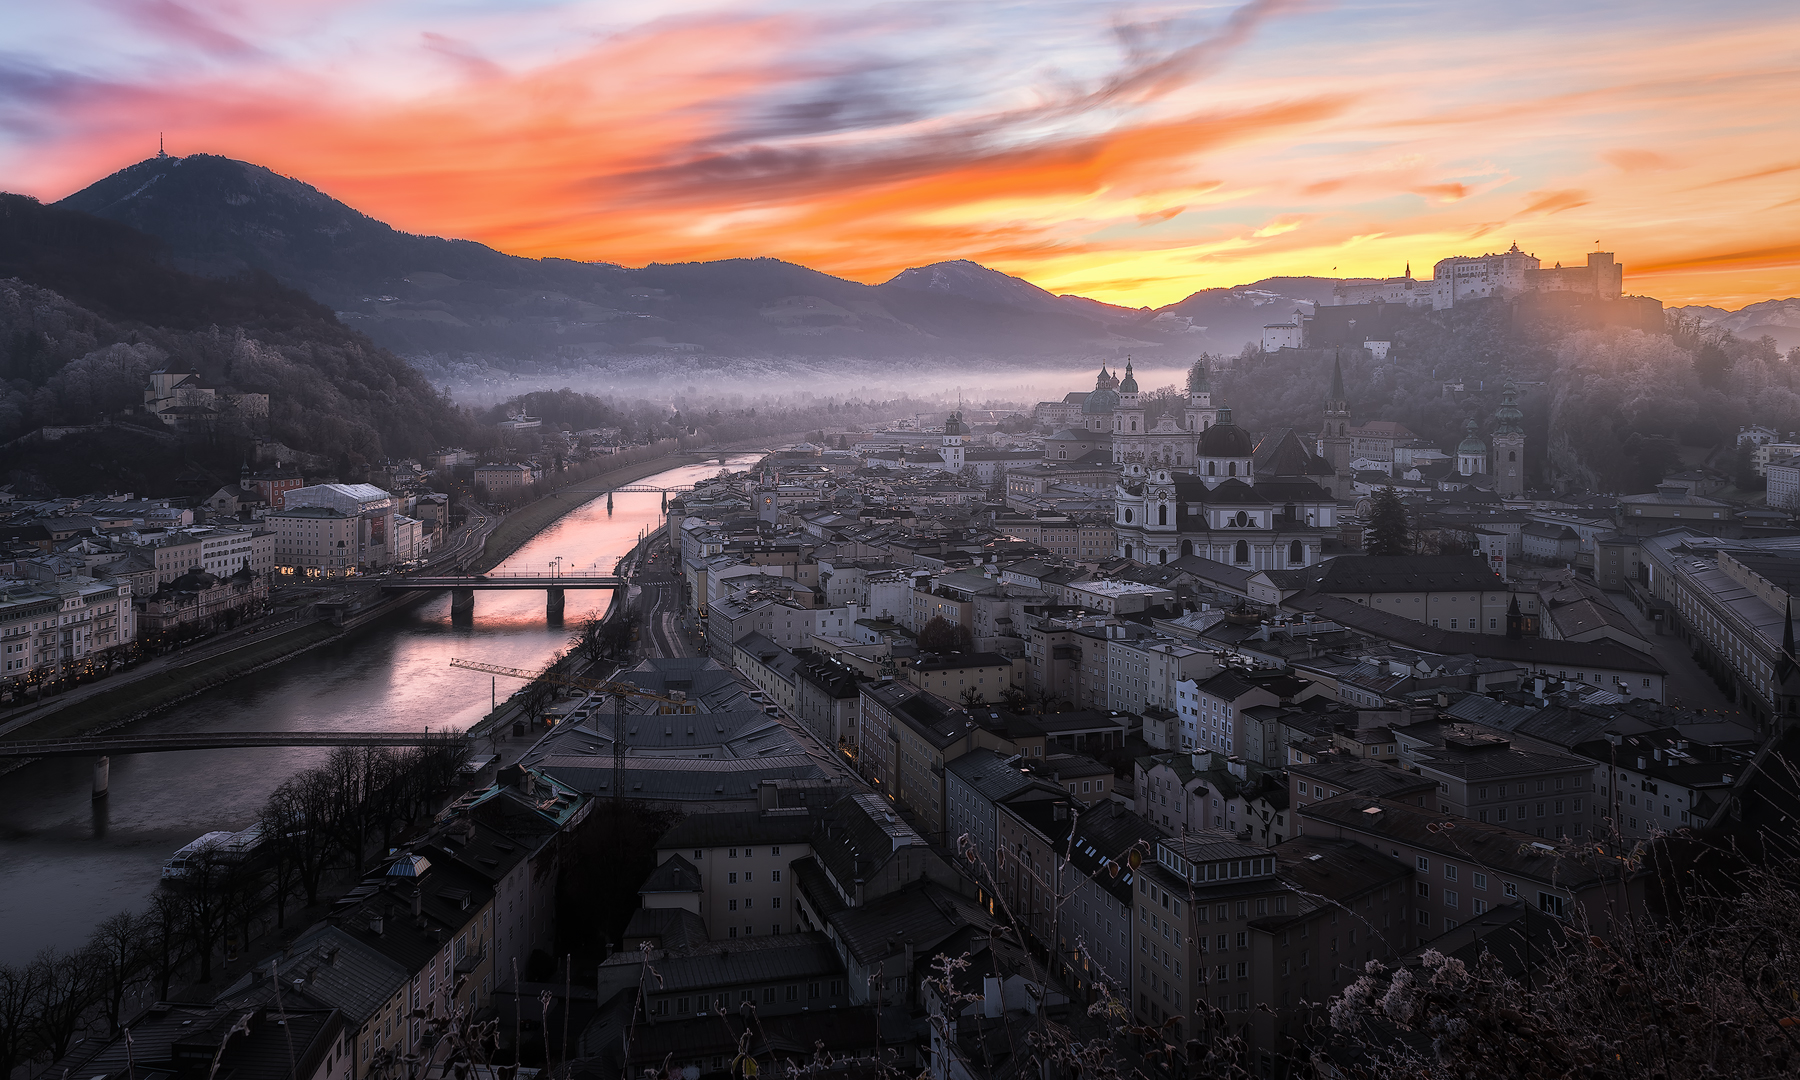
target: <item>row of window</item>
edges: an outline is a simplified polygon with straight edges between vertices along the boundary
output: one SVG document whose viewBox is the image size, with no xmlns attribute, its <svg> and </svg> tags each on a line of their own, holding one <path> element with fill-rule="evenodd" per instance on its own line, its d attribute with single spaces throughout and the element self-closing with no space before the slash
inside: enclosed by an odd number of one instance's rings
<svg viewBox="0 0 1800 1080">
<path fill-rule="evenodd" d="M 753 858 L 757 849 L 747 847 L 742 849 L 742 858 Z M 698 861 L 703 859 L 705 853 L 704 849 L 695 849 L 693 853 L 693 860 Z M 728 858 L 739 858 L 740 848 L 728 848 Z M 780 847 L 776 845 L 769 848 L 769 856 L 774 857 L 780 856 Z M 774 880 L 780 881 L 780 871 L 774 871 Z M 744 880 L 750 880 L 748 872 Z M 731 879 L 734 883 L 736 879 L 734 875 Z"/>
</svg>

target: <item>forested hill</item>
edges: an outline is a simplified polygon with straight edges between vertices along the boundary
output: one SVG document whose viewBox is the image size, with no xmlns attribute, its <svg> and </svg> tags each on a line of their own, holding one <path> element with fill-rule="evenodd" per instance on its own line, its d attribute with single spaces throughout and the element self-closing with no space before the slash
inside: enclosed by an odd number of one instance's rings
<svg viewBox="0 0 1800 1080">
<path fill-rule="evenodd" d="M 17 195 L 0 194 L 0 377 L 0 444 L 47 425 L 82 425 L 108 420 L 123 426 L 94 439 L 64 440 L 54 456 L 28 446 L 9 448 L 0 471 L 35 474 L 52 486 L 119 486 L 122 482 L 144 491 L 167 491 L 170 468 L 207 484 L 247 448 L 215 440 L 212 444 L 173 446 L 159 424 L 139 413 L 147 373 L 166 366 L 197 372 L 206 386 L 270 394 L 268 437 L 301 451 L 322 455 L 349 471 L 389 456 L 414 455 L 463 439 L 472 422 L 405 362 L 339 323 L 330 310 L 263 273 L 210 280 L 167 266 L 158 240 L 126 226 Z M 86 460 L 99 454 L 122 455 L 109 479 L 104 460 Z M 128 439 L 132 425 L 143 425 L 158 438 Z M 77 460 L 46 464 L 53 457 Z"/>
</svg>

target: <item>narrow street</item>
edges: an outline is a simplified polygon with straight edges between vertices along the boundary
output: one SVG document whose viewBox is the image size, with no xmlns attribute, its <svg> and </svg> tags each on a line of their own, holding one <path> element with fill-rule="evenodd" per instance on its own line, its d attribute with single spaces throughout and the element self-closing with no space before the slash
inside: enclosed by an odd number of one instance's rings
<svg viewBox="0 0 1800 1080">
<path fill-rule="evenodd" d="M 1614 607 L 1627 617 L 1650 645 L 1652 656 L 1666 670 L 1664 699 L 1667 704 L 1722 714 L 1720 718 L 1750 724 L 1750 719 L 1728 700 L 1712 679 L 1696 662 L 1687 646 L 1676 635 L 1657 635 L 1655 625 L 1631 601 L 1627 594 L 1610 592 L 1605 594 Z"/>
</svg>

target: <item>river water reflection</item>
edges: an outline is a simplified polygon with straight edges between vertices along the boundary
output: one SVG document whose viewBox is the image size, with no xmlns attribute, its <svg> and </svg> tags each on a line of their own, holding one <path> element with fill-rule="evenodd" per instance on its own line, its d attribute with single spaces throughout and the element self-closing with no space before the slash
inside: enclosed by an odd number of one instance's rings
<svg viewBox="0 0 1800 1080">
<path fill-rule="evenodd" d="M 170 853 L 207 830 L 242 828 L 252 821 L 274 786 L 330 752 L 316 747 L 128 755 L 112 758 L 109 797 L 96 806 L 90 798 L 91 764 L 87 759 L 48 759 L 0 777 L 0 951 L 0 963 L 17 963 L 49 944 L 65 949 L 81 943 L 96 923 L 115 911 L 142 907 Z M 563 629 L 547 626 L 542 592 L 478 592 L 472 626 L 452 627 L 448 596 L 439 596 L 348 641 L 335 643 L 201 696 L 142 724 L 143 731 L 368 729 L 400 731 L 469 727 L 489 710 L 493 683 L 488 675 L 448 667 L 453 655 L 533 669 L 568 644 L 570 628 L 605 609 L 607 592 L 568 592 Z M 565 570 L 595 567 L 607 573 L 644 530 L 660 522 L 660 496 L 652 493 L 618 494 L 610 515 L 603 497 L 570 514 L 528 543 L 504 565 L 509 568 L 543 567 L 559 556 Z M 719 472 L 716 464 L 673 469 L 639 482 L 654 486 L 686 485 Z M 498 694 L 503 698 L 519 685 L 500 679 Z M 749 457 L 731 460 L 738 467 L 756 460 Z"/>
</svg>

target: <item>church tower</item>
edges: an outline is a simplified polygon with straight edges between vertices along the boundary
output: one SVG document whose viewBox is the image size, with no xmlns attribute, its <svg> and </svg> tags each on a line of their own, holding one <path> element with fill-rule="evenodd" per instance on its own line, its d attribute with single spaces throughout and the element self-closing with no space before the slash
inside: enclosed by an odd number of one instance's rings
<svg viewBox="0 0 1800 1080">
<path fill-rule="evenodd" d="M 1113 459 L 1116 463 L 1125 463 L 1143 460 L 1145 433 L 1145 413 L 1129 357 L 1126 372 L 1117 387 L 1118 401 L 1117 410 L 1114 414 Z"/>
<path fill-rule="evenodd" d="M 1190 370 L 1187 380 L 1188 398 L 1185 419 L 1187 431 L 1198 434 L 1217 421 L 1217 411 L 1213 404 L 1209 370 L 1203 357 L 1196 361 Z"/>
<path fill-rule="evenodd" d="M 1493 469 L 1496 479 L 1496 493 L 1503 498 L 1514 498 L 1522 496 L 1524 489 L 1524 447 L 1523 416 L 1517 405 L 1517 385 L 1509 379 L 1504 385 L 1501 405 L 1494 415 L 1495 425 L 1492 436 L 1493 452 Z"/>
<path fill-rule="evenodd" d="M 953 413 L 946 419 L 940 453 L 945 469 L 952 473 L 960 473 L 965 463 L 964 439 L 969 432 L 959 411 Z"/>
<path fill-rule="evenodd" d="M 1348 434 L 1350 415 L 1341 367 L 1341 359 L 1334 359 L 1333 376 L 1324 411 L 1319 443 L 1319 454 L 1331 465 L 1335 477 L 1334 494 L 1342 495 L 1350 491 L 1350 438 Z"/>
</svg>

